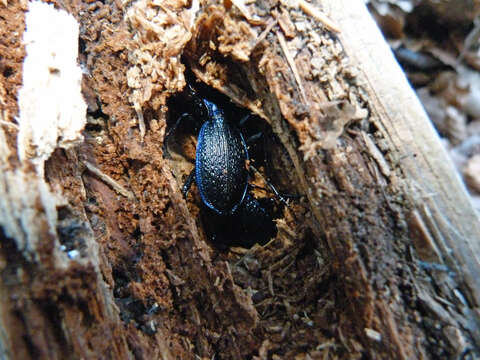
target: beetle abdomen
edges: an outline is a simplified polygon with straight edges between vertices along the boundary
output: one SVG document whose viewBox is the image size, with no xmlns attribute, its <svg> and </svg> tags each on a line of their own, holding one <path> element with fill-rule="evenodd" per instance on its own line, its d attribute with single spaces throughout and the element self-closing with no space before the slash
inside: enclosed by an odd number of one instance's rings
<svg viewBox="0 0 480 360">
<path fill-rule="evenodd" d="M 199 134 L 196 152 L 196 180 L 202 200 L 206 205 L 220 215 L 224 215 L 234 212 L 245 196 L 248 184 L 248 174 L 246 162 L 248 158 L 246 144 L 240 132 L 226 121 L 220 113 L 216 116 L 203 124 Z"/>
</svg>

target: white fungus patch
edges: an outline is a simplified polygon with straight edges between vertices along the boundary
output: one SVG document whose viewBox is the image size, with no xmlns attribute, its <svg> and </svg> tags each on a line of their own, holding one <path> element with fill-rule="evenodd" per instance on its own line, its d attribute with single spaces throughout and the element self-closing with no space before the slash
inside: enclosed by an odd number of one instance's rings
<svg viewBox="0 0 480 360">
<path fill-rule="evenodd" d="M 57 147 L 68 148 L 83 140 L 81 132 L 86 122 L 86 104 L 81 94 L 81 82 L 82 74 L 81 69 L 77 64 L 79 28 L 77 23 L 73 16 L 62 10 L 57 10 L 51 5 L 36 1 L 29 4 L 29 10 L 26 14 L 26 30 L 24 34 L 24 42 L 26 50 L 26 55 L 23 66 L 23 85 L 18 94 L 19 114 L 18 153 L 21 161 L 29 159 L 34 163 L 40 176 L 44 175 L 44 163 Z"/>
</svg>

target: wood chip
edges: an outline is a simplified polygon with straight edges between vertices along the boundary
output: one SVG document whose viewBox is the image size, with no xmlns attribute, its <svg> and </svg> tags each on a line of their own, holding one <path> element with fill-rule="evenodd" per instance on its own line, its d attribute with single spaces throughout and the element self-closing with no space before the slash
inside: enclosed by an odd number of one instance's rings
<svg viewBox="0 0 480 360">
<path fill-rule="evenodd" d="M 312 16 L 313 17 L 319 21 L 329 30 L 335 32 L 340 32 L 340 30 L 337 25 L 324 14 L 309 3 L 303 0 L 299 0 L 299 4 L 301 9 L 308 15 Z"/>
<path fill-rule="evenodd" d="M 253 25 L 260 25 L 264 24 L 264 21 L 258 18 L 253 17 L 248 10 L 243 0 L 231 0 L 233 4 L 237 7 L 242 14 L 247 20 L 247 21 Z"/>
<path fill-rule="evenodd" d="M 276 16 L 277 19 L 280 27 L 287 38 L 291 39 L 295 37 L 296 33 L 296 31 L 295 27 L 290 18 L 289 12 L 284 9 L 282 9 L 281 13 Z"/>
<path fill-rule="evenodd" d="M 92 164 L 84 160 L 84 164 L 89 171 L 100 179 L 108 185 L 115 191 L 119 194 L 129 199 L 130 200 L 135 200 L 134 194 L 125 188 L 109 176 L 105 174 L 99 169 Z"/>
<path fill-rule="evenodd" d="M 252 47 L 252 49 L 253 49 L 265 39 L 268 34 L 277 23 L 277 20 L 273 20 L 271 19 L 268 23 L 265 29 L 258 37 L 254 43 Z"/>
<path fill-rule="evenodd" d="M 300 75 L 299 74 L 294 60 L 288 49 L 287 44 L 285 38 L 281 32 L 277 31 L 276 34 L 279 40 L 282 50 L 293 73 L 303 100 L 304 104 L 307 105 L 307 100 L 305 91 L 301 81 Z"/>
</svg>

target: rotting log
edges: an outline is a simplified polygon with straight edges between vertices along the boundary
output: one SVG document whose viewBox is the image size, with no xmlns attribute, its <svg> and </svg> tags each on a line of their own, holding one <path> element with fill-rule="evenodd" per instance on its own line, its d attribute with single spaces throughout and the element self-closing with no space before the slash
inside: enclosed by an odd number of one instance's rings
<svg viewBox="0 0 480 360">
<path fill-rule="evenodd" d="M 454 358 L 478 355 L 480 285 L 478 260 L 480 225 L 465 192 L 430 123 L 361 0 L 334 0 L 317 2 L 194 2 L 138 0 L 124 3 L 118 1 L 86 4 L 74 1 L 58 1 L 55 5 L 73 15 L 80 25 L 80 62 L 85 71 L 81 88 L 89 109 L 84 141 L 72 148 L 50 150 L 47 162 L 37 146 L 17 149 L 22 117 L 16 125 L 17 92 L 22 82 L 24 12 L 30 5 L 8 1 L 0 5 L 2 55 L 0 149 L 1 240 L 0 247 L 0 358 L 73 358 L 254 359 L 397 358 Z M 198 79 L 259 116 L 258 121 L 269 127 L 278 141 L 268 145 L 274 164 L 269 177 L 283 190 L 304 195 L 283 209 L 277 221 L 278 234 L 267 245 L 219 250 L 205 236 L 198 196 L 182 198 L 181 182 L 191 167 L 192 138 L 184 135 L 182 148 L 171 161 L 163 158 L 162 145 L 167 123 L 168 99 L 184 87 L 186 67 Z M 52 67 L 51 77 L 65 75 Z"/>
</svg>

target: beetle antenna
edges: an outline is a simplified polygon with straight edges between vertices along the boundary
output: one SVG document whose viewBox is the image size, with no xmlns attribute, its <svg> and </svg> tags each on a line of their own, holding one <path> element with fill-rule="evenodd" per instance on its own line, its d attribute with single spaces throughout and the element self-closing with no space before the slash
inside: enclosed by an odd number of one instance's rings
<svg viewBox="0 0 480 360">
<path fill-rule="evenodd" d="M 167 133 L 164 138 L 163 145 L 163 152 L 164 156 L 170 159 L 172 158 L 170 153 L 168 149 L 168 142 L 173 133 L 175 132 L 179 125 L 182 120 L 187 117 L 191 117 L 192 116 L 188 113 L 183 113 L 177 120 L 173 127 L 169 129 Z"/>
</svg>

